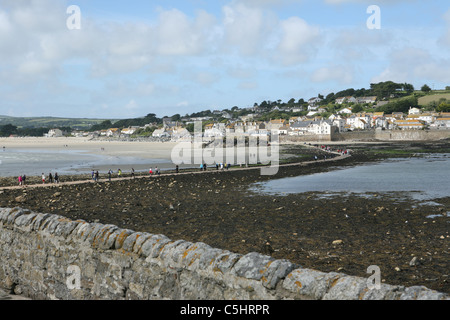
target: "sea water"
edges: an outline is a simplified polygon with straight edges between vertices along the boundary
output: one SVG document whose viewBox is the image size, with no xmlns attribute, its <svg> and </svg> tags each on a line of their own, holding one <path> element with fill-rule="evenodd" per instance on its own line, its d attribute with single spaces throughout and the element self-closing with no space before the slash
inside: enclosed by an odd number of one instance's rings
<svg viewBox="0 0 450 320">
<path fill-rule="evenodd" d="M 337 167 L 332 171 L 308 175 L 271 180 L 254 184 L 249 190 L 259 193 L 277 195 L 297 193 L 314 192 L 337 194 L 347 194 L 352 193 L 362 195 L 373 193 L 404 193 L 416 200 L 423 200 L 440 198 L 450 196 L 450 154 L 432 154 L 430 155 L 421 155 L 417 157 L 389 159 L 384 161 L 351 167 Z"/>
<path fill-rule="evenodd" d="M 80 174 L 87 173 L 93 170 L 97 170 L 111 168 L 114 172 L 119 168 L 123 169 L 134 166 L 136 170 L 146 168 L 153 166 L 162 165 L 169 163 L 169 159 L 145 159 L 133 157 L 113 156 L 106 155 L 90 154 L 83 150 L 65 150 L 27 149 L 15 149 L 9 148 L 4 150 L 0 150 L 0 176 L 5 177 L 9 177 L 21 175 L 34 176 L 39 176 L 43 173 L 47 175 L 50 172 L 55 173 L 56 171 L 59 175 Z"/>
</svg>

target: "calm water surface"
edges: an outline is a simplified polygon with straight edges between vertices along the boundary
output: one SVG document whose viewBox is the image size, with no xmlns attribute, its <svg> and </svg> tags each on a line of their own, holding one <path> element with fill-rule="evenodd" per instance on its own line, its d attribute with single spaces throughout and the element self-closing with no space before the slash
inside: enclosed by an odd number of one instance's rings
<svg viewBox="0 0 450 320">
<path fill-rule="evenodd" d="M 8 177 L 26 174 L 32 176 L 40 175 L 41 173 L 56 172 L 60 174 L 71 174 L 90 173 L 91 170 L 104 168 L 103 172 L 109 168 L 116 170 L 121 166 L 128 165 L 128 167 L 134 166 L 138 172 L 138 167 L 146 168 L 157 165 L 170 163 L 168 159 L 143 159 L 132 157 L 122 157 L 103 155 L 98 155 L 88 154 L 82 150 L 65 150 L 57 151 L 53 150 L 37 149 L 30 150 L 24 149 L 7 149 L 5 150 L 0 150 L 0 176 L 4 177 Z"/>
<path fill-rule="evenodd" d="M 348 168 L 338 168 L 333 171 L 302 176 L 272 180 L 255 184 L 251 187 L 252 191 L 265 194 L 279 195 L 285 194 L 311 192 L 336 193 L 353 193 L 362 194 L 374 192 L 378 193 L 401 192 L 407 193 L 411 197 L 418 200 L 425 200 L 446 197 L 450 196 L 450 154 L 432 154 L 419 157 L 396 159 L 391 159 L 380 162 Z"/>
</svg>

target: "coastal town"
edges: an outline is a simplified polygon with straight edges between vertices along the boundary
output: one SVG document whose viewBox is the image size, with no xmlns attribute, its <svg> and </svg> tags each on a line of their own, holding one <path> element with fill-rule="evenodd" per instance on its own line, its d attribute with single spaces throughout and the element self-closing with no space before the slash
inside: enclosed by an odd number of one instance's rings
<svg viewBox="0 0 450 320">
<path fill-rule="evenodd" d="M 156 140 L 168 140 L 175 141 L 192 138 L 194 125 L 197 121 L 202 123 L 202 130 L 204 138 L 232 136 L 268 136 L 275 134 L 282 136 L 298 136 L 302 137 L 318 135 L 329 135 L 336 133 L 377 130 L 450 130 L 450 112 L 441 112 L 433 110 L 424 110 L 418 107 L 411 107 L 405 112 L 392 112 L 388 113 L 381 111 L 367 112 L 363 109 L 376 110 L 388 102 L 378 100 L 376 96 L 359 97 L 347 96 L 336 99 L 334 103 L 334 112 L 329 112 L 329 107 L 321 106 L 322 98 L 314 97 L 308 100 L 304 106 L 280 106 L 276 104 L 268 109 L 256 104 L 249 108 L 240 108 L 234 107 L 232 113 L 227 110 L 219 110 L 209 111 L 207 115 L 196 117 L 166 117 L 162 119 L 162 123 L 149 123 L 143 126 L 114 127 L 93 131 L 75 131 L 70 134 L 77 137 L 110 138 L 126 139 L 145 137 Z M 59 137 L 65 134 L 61 129 L 53 129 L 48 132 L 47 137 Z M 276 116 L 274 118 L 264 119 L 272 115 Z M 235 118 L 232 114 L 241 114 Z"/>
</svg>

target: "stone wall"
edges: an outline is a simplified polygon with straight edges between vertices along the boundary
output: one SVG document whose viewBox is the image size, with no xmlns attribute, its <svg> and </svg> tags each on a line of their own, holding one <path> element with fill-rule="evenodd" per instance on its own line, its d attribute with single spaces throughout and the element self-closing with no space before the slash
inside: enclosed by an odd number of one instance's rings
<svg viewBox="0 0 450 320">
<path fill-rule="evenodd" d="M 0 208 L 0 288 L 35 299 L 106 299 L 110 300 L 129 299 L 220 300 L 319 299 L 362 299 L 366 300 L 397 299 L 449 299 L 448 295 L 422 287 L 406 287 L 383 284 L 378 289 L 369 289 L 368 279 L 349 276 L 339 273 L 325 273 L 300 267 L 286 260 L 279 260 L 257 253 L 242 255 L 211 247 L 203 243 L 193 243 L 181 240 L 174 241 L 164 236 L 138 232 L 111 225 L 73 221 L 57 215 L 36 213 L 18 208 Z"/>
<path fill-rule="evenodd" d="M 340 133 L 336 132 L 329 135 L 315 135 L 285 136 L 280 136 L 280 142 L 306 142 L 313 141 L 317 142 L 338 141 L 430 141 L 446 139 L 450 139 L 450 130 L 445 130 L 440 130 L 372 130 L 345 132 Z"/>
<path fill-rule="evenodd" d="M 446 139 L 450 138 L 450 130 L 426 130 L 428 131 L 422 130 L 379 130 L 381 131 L 376 131 L 375 135 L 375 139 L 389 141 L 428 141 Z"/>
<path fill-rule="evenodd" d="M 306 134 L 304 135 L 280 135 L 279 137 L 281 142 L 303 142 L 316 141 L 320 141 L 327 142 L 332 141 L 332 135 L 320 134 L 322 135 L 310 134 Z"/>
</svg>

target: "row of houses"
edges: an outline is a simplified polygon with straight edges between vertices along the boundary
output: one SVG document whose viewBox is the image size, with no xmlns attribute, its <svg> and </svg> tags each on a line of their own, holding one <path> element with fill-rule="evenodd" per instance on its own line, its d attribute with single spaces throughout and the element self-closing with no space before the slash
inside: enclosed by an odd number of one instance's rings
<svg viewBox="0 0 450 320">
<path fill-rule="evenodd" d="M 334 103 L 341 105 L 344 103 L 367 104 L 372 104 L 376 103 L 377 99 L 377 97 L 375 96 L 361 97 L 357 97 L 350 96 L 346 97 L 337 98 Z"/>
<path fill-rule="evenodd" d="M 450 129 L 450 113 L 425 113 L 417 114 L 413 113 L 409 114 L 400 113 L 385 114 L 381 112 L 375 113 L 357 113 L 346 116 L 339 114 L 335 114 L 326 119 L 319 117 L 310 118 L 306 117 L 294 117 L 288 120 L 278 119 L 265 122 L 259 121 L 239 121 L 231 123 L 212 123 L 205 126 L 204 133 L 204 137 L 217 137 L 229 135 L 238 135 L 255 136 L 268 135 L 275 133 L 282 135 L 300 135 L 311 134 L 328 135 L 337 132 L 342 132 L 358 130 L 383 129 L 389 130 L 420 129 L 428 128 L 435 129 L 443 128 Z"/>
<path fill-rule="evenodd" d="M 226 122 L 215 122 L 205 125 L 202 136 L 209 137 L 222 137 L 231 135 L 240 136 L 266 136 L 276 133 L 280 135 L 295 135 L 316 134 L 327 135 L 337 132 L 342 132 L 358 130 L 383 129 L 389 130 L 404 129 L 408 130 L 429 128 L 434 129 L 450 129 L 450 113 L 424 112 L 416 108 L 411 108 L 407 114 L 400 112 L 394 112 L 388 115 L 382 112 L 366 113 L 351 113 L 351 107 L 347 107 L 327 118 L 316 116 L 293 117 L 287 120 L 283 119 L 275 119 L 268 121 L 254 121 L 252 117 L 242 118 L 238 120 L 230 120 Z M 171 139 L 177 140 L 191 137 L 191 133 L 187 130 L 183 121 L 177 122 L 166 120 L 162 127 L 155 130 L 152 135 L 155 138 Z M 79 136 L 93 135 L 108 137 L 126 137 L 135 134 L 137 130 L 146 128 L 157 124 L 149 124 L 143 127 L 111 128 L 93 133 L 79 132 L 73 134 Z M 52 129 L 46 136 L 55 137 L 64 135 L 59 129 Z"/>
</svg>

